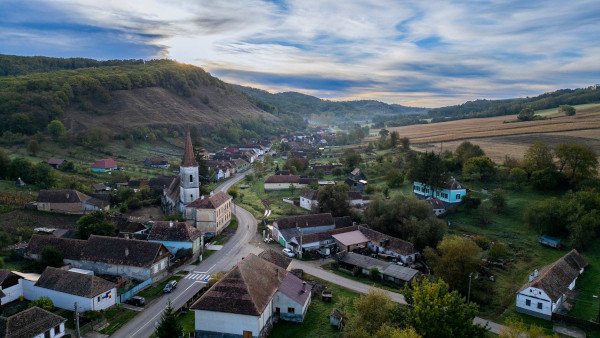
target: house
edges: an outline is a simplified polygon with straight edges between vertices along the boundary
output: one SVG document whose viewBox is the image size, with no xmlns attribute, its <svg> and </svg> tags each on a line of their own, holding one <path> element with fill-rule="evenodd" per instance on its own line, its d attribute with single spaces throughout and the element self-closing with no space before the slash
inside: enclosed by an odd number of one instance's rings
<svg viewBox="0 0 600 338">
<path fill-rule="evenodd" d="M 0 303 L 1 305 L 9 303 L 19 298 L 22 294 L 22 289 L 19 280 L 21 277 L 9 270 L 0 269 L 0 289 L 1 293 Z"/>
<path fill-rule="evenodd" d="M 163 175 L 150 179 L 148 184 L 151 190 L 154 191 L 162 191 L 170 186 L 173 181 L 175 180 L 176 176 L 172 176 Z"/>
<path fill-rule="evenodd" d="M 303 215 L 281 218 L 274 221 L 272 229 L 272 238 L 278 241 L 283 246 L 289 248 L 289 242 L 292 238 L 301 233 L 299 229 L 302 229 L 302 234 L 306 235 L 309 234 L 333 229 L 336 227 L 334 219 L 330 213 L 322 213 L 320 214 Z"/>
<path fill-rule="evenodd" d="M 297 277 L 280 267 L 264 260 L 251 253 L 234 267 L 196 302 L 189 308 L 194 310 L 196 337 L 264 337 L 267 333 L 268 328 L 278 319 L 302 323 L 311 300 L 311 287 Z"/>
<path fill-rule="evenodd" d="M 64 159 L 54 158 L 50 158 L 47 162 L 48 164 L 56 169 L 59 169 L 59 166 L 65 162 L 65 160 Z"/>
<path fill-rule="evenodd" d="M 169 169 L 170 165 L 168 161 L 167 161 L 161 156 L 154 156 L 152 157 L 146 158 L 144 161 L 144 165 L 148 167 L 163 169 Z"/>
<path fill-rule="evenodd" d="M 282 230 L 283 236 L 287 238 L 287 231 L 292 230 L 292 235 L 288 241 L 288 248 L 295 252 L 299 253 L 301 248 L 303 252 L 308 252 L 320 250 L 326 255 L 329 254 L 336 244 L 333 235 L 354 231 L 358 229 L 358 226 L 354 226 L 350 225 L 350 226 L 308 234 L 304 234 L 296 229 Z"/>
<path fill-rule="evenodd" d="M 52 267 L 47 267 L 37 281 L 33 281 L 25 279 L 20 280 L 23 290 L 23 297 L 28 300 L 35 300 L 41 297 L 47 297 L 51 299 L 55 307 L 57 307 L 68 310 L 74 310 L 74 304 L 77 303 L 78 310 L 82 312 L 87 311 L 98 311 L 106 309 L 116 305 L 117 295 L 117 285 L 99 277 L 89 274 L 70 271 Z"/>
<path fill-rule="evenodd" d="M 369 239 L 367 246 L 371 251 L 379 255 L 397 258 L 407 265 L 415 262 L 419 256 L 419 252 L 415 248 L 413 244 L 407 241 L 378 232 L 361 225 L 358 230 Z"/>
<path fill-rule="evenodd" d="M 446 208 L 444 204 L 440 199 L 436 198 L 431 198 L 426 200 L 427 203 L 431 206 L 433 211 L 436 216 L 440 216 L 446 212 Z"/>
<path fill-rule="evenodd" d="M 201 238 L 202 234 L 199 230 L 184 222 L 162 221 L 158 221 L 153 224 L 148 237 L 148 241 L 161 243 L 174 255 L 181 249 L 187 250 L 188 248 L 195 256 L 199 253 L 201 246 Z"/>
<path fill-rule="evenodd" d="M 195 227 L 202 232 L 213 232 L 217 234 L 221 233 L 223 229 L 227 227 L 230 223 L 231 219 L 232 197 L 225 192 L 220 191 L 216 193 L 212 193 L 208 196 L 204 195 L 187 205 L 186 206 L 186 219 L 192 222 Z"/>
<path fill-rule="evenodd" d="M 134 192 L 136 192 L 140 190 L 142 188 L 146 186 L 149 186 L 149 180 L 145 179 L 141 179 L 137 180 L 131 180 L 127 183 L 127 187 L 128 187 L 134 190 Z"/>
<path fill-rule="evenodd" d="M 282 268 L 287 270 L 292 260 L 292 259 L 288 257 L 283 255 L 282 253 L 269 248 L 267 248 L 257 256 L 266 261 L 276 265 Z"/>
<path fill-rule="evenodd" d="M 236 171 L 237 172 L 243 172 L 247 171 L 250 167 L 250 163 L 240 158 L 231 160 L 231 161 Z"/>
<path fill-rule="evenodd" d="M 360 168 L 356 168 L 351 171 L 350 176 L 353 180 L 359 180 L 364 177 L 363 176 L 361 171 Z"/>
<path fill-rule="evenodd" d="M 88 240 L 81 240 L 66 238 L 59 238 L 52 236 L 32 235 L 25 253 L 26 258 L 39 259 L 43 248 L 47 246 L 53 246 L 62 252 L 64 256 L 64 263 L 76 268 L 90 270 L 98 274 L 121 276 L 143 281 L 150 279 L 159 279 L 166 275 L 169 262 L 170 253 L 166 247 L 160 243 L 133 239 L 92 235 Z"/>
<path fill-rule="evenodd" d="M 335 242 L 340 250 L 350 252 L 357 249 L 365 249 L 370 241 L 361 231 L 357 229 L 358 230 L 336 234 L 332 236 Z"/>
<path fill-rule="evenodd" d="M 37 209 L 42 211 L 77 214 L 83 214 L 95 211 L 109 211 L 109 203 L 106 201 L 91 197 L 76 190 L 40 190 L 37 199 Z"/>
<path fill-rule="evenodd" d="M 264 187 L 265 191 L 284 190 L 288 189 L 291 185 L 298 189 L 310 186 L 311 182 L 319 182 L 316 178 L 301 177 L 297 175 L 273 175 L 265 178 Z"/>
<path fill-rule="evenodd" d="M 316 207 L 318 203 L 317 199 L 318 191 L 319 190 L 310 190 L 303 192 L 300 196 L 300 207 L 310 211 L 313 207 L 314 206 Z"/>
<path fill-rule="evenodd" d="M 92 190 L 93 188 L 94 192 L 99 193 L 104 192 L 109 190 L 111 188 L 109 188 L 103 183 L 95 183 L 93 184 L 92 185 Z"/>
<path fill-rule="evenodd" d="M 65 327 L 66 319 L 58 315 L 38 307 L 34 306 L 21 312 L 19 312 L 9 317 L 0 316 L 0 337 L 7 338 L 20 338 L 24 337 L 45 338 L 57 338 L 65 336 Z"/>
<path fill-rule="evenodd" d="M 442 188 L 434 189 L 420 182 L 413 182 L 413 192 L 419 199 L 436 198 L 441 200 L 446 208 L 449 207 L 460 204 L 467 191 L 467 188 L 455 179 L 451 177 Z"/>
<path fill-rule="evenodd" d="M 537 269 L 529 276 L 529 280 L 518 290 L 516 298 L 516 311 L 522 313 L 551 321 L 552 314 L 556 312 L 567 299 L 574 289 L 577 278 L 584 270 L 588 263 L 580 255 L 577 250 L 574 249 L 553 263 L 544 267 L 539 272 Z"/>
<path fill-rule="evenodd" d="M 347 185 L 348 185 L 351 191 L 360 191 L 360 192 L 364 191 L 365 188 L 367 184 L 367 181 L 365 180 L 356 180 L 349 178 L 348 178 L 343 182 Z"/>
<path fill-rule="evenodd" d="M 93 172 L 109 172 L 113 170 L 117 170 L 118 168 L 117 164 L 116 163 L 112 158 L 107 158 L 109 159 L 103 159 L 99 160 L 92 165 L 91 168 Z"/>
<path fill-rule="evenodd" d="M 367 203 L 369 203 L 369 200 L 364 198 L 361 192 L 359 191 L 349 191 L 348 194 L 348 198 L 350 206 L 358 207 L 362 206 Z"/>
<path fill-rule="evenodd" d="M 419 271 L 414 269 L 388 262 L 386 262 L 367 256 L 351 252 L 342 251 L 336 255 L 337 262 L 342 267 L 352 272 L 354 268 L 359 268 L 363 274 L 370 274 L 372 269 L 376 268 L 379 272 L 382 279 L 387 281 L 391 281 L 397 284 L 403 285 L 411 282 L 419 276 Z"/>
</svg>

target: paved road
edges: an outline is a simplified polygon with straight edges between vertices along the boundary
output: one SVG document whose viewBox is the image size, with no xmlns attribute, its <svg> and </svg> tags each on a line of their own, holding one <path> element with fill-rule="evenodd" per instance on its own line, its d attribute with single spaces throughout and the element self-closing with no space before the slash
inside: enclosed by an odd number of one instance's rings
<svg viewBox="0 0 600 338">
<path fill-rule="evenodd" d="M 206 284 L 203 278 L 220 271 L 228 271 L 244 257 L 250 253 L 258 253 L 263 250 L 249 243 L 254 239 L 257 229 L 256 219 L 248 211 L 234 205 L 233 212 L 238 220 L 238 230 L 221 249 L 199 264 L 189 273 L 190 278 L 184 278 L 179 281 L 177 289 L 170 294 L 162 296 L 111 336 L 120 338 L 139 337 L 148 337 L 155 331 L 155 323 L 160 320 L 161 315 L 170 299 L 173 307 L 177 309 L 181 307 Z M 235 176 L 219 186 L 215 191 L 225 191 L 252 171 L 251 170 Z"/>
</svg>

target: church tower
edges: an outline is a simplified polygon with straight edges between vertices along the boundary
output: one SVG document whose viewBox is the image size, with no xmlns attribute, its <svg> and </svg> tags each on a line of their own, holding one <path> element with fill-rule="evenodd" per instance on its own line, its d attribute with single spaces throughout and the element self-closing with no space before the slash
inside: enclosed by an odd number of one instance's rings
<svg viewBox="0 0 600 338">
<path fill-rule="evenodd" d="M 183 215 L 185 212 L 185 206 L 199 198 L 199 186 L 200 186 L 198 174 L 198 164 L 195 158 L 191 138 L 188 130 L 184 154 L 180 168 L 180 201 L 179 210 Z"/>
</svg>

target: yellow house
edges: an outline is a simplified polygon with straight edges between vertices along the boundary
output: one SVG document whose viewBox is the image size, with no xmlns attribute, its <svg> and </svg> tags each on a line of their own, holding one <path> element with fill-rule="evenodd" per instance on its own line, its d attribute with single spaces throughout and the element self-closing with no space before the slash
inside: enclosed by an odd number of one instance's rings
<svg viewBox="0 0 600 338">
<path fill-rule="evenodd" d="M 187 220 L 192 222 L 202 233 L 211 232 L 218 234 L 226 227 L 230 224 L 231 218 L 232 197 L 224 192 L 218 192 L 207 196 L 202 196 L 186 206 L 186 213 L 185 213 Z"/>
</svg>

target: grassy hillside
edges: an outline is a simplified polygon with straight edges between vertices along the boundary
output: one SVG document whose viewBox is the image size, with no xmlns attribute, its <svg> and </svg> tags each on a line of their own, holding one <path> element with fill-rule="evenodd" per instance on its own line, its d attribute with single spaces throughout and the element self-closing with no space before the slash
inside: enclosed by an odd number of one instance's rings
<svg viewBox="0 0 600 338">
<path fill-rule="evenodd" d="M 55 119 L 62 120 L 67 129 L 75 133 L 92 128 L 102 128 L 114 137 L 135 127 L 167 128 L 181 131 L 191 126 L 195 126 L 209 136 L 217 130 L 209 128 L 228 120 L 240 122 L 244 120 L 268 122 L 268 126 L 292 128 L 303 125 L 302 119 L 283 114 L 273 115 L 261 109 L 231 86 L 212 76 L 201 68 L 168 60 L 138 61 L 99 61 L 84 59 L 33 58 L 0 56 L 0 64 L 5 74 L 26 73 L 20 76 L 0 76 L 0 133 L 7 132 L 29 135 L 45 131 L 49 122 Z"/>
<path fill-rule="evenodd" d="M 345 101 L 334 101 L 324 100 L 316 97 L 295 92 L 286 92 L 274 94 L 258 89 L 241 86 L 235 86 L 236 88 L 256 101 L 258 106 L 268 111 L 278 111 L 286 113 L 296 112 L 308 118 L 314 115 L 327 115 L 338 120 L 348 120 L 371 119 L 377 115 L 390 115 L 413 114 L 423 113 L 427 111 L 427 108 L 408 107 L 395 104 L 388 104 L 373 100 Z"/>
</svg>

